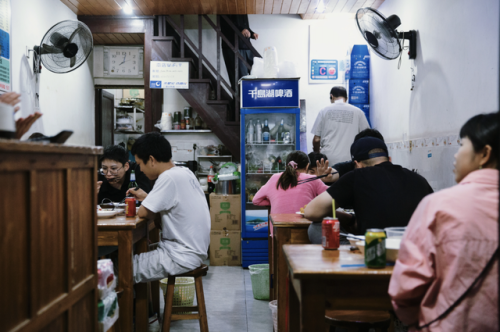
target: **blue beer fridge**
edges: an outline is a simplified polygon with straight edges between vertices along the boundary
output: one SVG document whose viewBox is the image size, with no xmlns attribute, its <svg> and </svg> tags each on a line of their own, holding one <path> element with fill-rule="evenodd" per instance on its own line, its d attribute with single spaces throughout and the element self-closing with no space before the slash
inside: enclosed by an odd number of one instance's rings
<svg viewBox="0 0 500 332">
<path fill-rule="evenodd" d="M 241 218 L 242 242 L 242 266 L 245 268 L 253 264 L 268 263 L 268 238 L 269 206 L 257 206 L 252 203 L 253 197 L 262 186 L 275 174 L 283 172 L 288 154 L 300 148 L 300 133 L 299 78 L 293 79 L 243 79 L 240 84 L 241 94 L 240 104 L 241 146 L 241 182 L 242 214 Z"/>
</svg>

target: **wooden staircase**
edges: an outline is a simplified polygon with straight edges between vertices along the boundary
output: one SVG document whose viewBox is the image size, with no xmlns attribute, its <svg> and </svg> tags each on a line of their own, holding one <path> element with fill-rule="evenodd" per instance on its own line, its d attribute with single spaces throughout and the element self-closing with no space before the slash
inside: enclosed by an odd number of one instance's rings
<svg viewBox="0 0 500 332">
<path fill-rule="evenodd" d="M 237 159 L 240 154 L 240 132 L 239 99 L 238 91 L 233 91 L 230 86 L 220 75 L 221 66 L 225 65 L 220 52 L 220 37 L 218 41 L 217 64 L 211 64 L 202 53 L 202 41 L 200 37 L 196 46 L 184 33 L 184 17 L 182 14 L 180 27 L 168 16 L 159 16 L 155 17 L 156 23 L 155 36 L 152 40 L 151 61 L 178 61 L 190 63 L 190 72 L 189 89 L 178 89 L 179 92 L 207 124 L 211 129 Z M 232 26 L 235 33 L 235 45 L 229 44 L 236 56 L 239 57 L 237 36 L 241 38 L 244 42 L 249 43 L 234 26 Z M 207 16 L 203 16 L 211 25 L 224 42 L 229 43 L 227 39 L 220 34 L 220 17 L 218 17 L 216 26 Z M 202 36 L 202 15 L 198 15 L 198 34 Z M 215 99 L 210 99 L 211 90 L 215 92 Z M 256 50 L 252 48 L 256 57 L 261 57 Z"/>
</svg>

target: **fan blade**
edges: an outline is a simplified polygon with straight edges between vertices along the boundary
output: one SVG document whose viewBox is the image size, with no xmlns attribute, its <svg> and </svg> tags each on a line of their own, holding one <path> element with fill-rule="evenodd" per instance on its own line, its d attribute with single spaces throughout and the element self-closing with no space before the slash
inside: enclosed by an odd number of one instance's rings
<svg viewBox="0 0 500 332">
<path fill-rule="evenodd" d="M 71 43 L 72 42 L 74 37 L 82 30 L 84 29 L 81 27 L 80 27 L 76 29 L 71 35 L 69 39 L 69 43 Z"/>
<path fill-rule="evenodd" d="M 70 59 L 70 67 L 74 67 L 74 66 L 76 62 L 76 58 L 75 56 L 71 58 Z"/>
<path fill-rule="evenodd" d="M 62 53 L 63 51 L 62 49 L 55 46 L 50 45 L 46 44 L 42 44 L 41 54 L 55 54 Z"/>
</svg>

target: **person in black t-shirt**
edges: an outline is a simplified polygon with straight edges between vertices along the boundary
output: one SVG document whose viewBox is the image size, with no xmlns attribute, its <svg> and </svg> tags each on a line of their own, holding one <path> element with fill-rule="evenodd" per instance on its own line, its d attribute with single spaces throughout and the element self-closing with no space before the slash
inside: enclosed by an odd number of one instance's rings
<svg viewBox="0 0 500 332">
<path fill-rule="evenodd" d="M 251 30 L 249 24 L 248 15 L 226 15 L 228 19 L 232 22 L 245 38 L 258 40 L 258 34 Z M 222 51 L 231 86 L 234 91 L 238 87 L 235 80 L 234 70 L 235 66 L 235 54 L 228 44 L 224 41 L 222 41 Z M 242 39 L 238 39 L 238 50 L 240 54 L 250 66 L 253 66 L 253 53 Z M 221 28 L 221 32 L 231 43 L 234 47 L 234 31 L 227 21 L 221 17 L 220 20 Z M 251 70 L 245 66 L 241 60 L 239 60 L 238 69 L 238 79 L 249 74 Z"/>
<path fill-rule="evenodd" d="M 130 176 L 132 169 L 135 173 L 137 185 L 146 192 L 149 193 L 152 187 L 149 179 L 144 174 L 136 163 L 132 163 L 128 161 L 128 152 L 120 146 L 114 145 L 106 148 L 101 158 L 101 171 L 98 176 L 97 190 L 98 192 L 98 201 L 99 205 L 106 197 L 113 202 L 121 202 L 126 196 L 130 181 Z"/>
<path fill-rule="evenodd" d="M 356 234 L 364 234 L 370 228 L 403 227 L 407 225 L 414 211 L 423 197 L 433 192 L 425 178 L 398 165 L 392 164 L 385 144 L 382 140 L 371 137 L 364 137 L 354 142 L 351 148 L 351 154 L 356 170 L 347 173 L 342 177 L 325 192 L 317 197 L 308 204 L 305 210 L 305 217 L 313 222 L 309 229 L 309 237 L 312 243 L 321 243 L 321 222 L 324 216 L 332 216 L 332 197 L 335 201 L 336 207 L 353 206 L 355 216 L 343 213 L 337 214 L 342 227 L 349 232 Z"/>
</svg>

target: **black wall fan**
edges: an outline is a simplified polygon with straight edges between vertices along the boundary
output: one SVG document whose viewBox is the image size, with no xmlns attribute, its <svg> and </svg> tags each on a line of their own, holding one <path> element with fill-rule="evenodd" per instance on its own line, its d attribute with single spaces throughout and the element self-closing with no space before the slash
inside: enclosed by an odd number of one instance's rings
<svg viewBox="0 0 500 332">
<path fill-rule="evenodd" d="M 386 18 L 378 11 L 369 7 L 359 9 L 356 13 L 356 21 L 359 29 L 364 38 L 374 51 L 382 58 L 390 60 L 395 59 L 399 57 L 403 49 L 399 39 L 409 39 L 409 59 L 416 59 L 416 31 L 412 30 L 405 32 L 399 32 L 395 29 L 401 24 L 400 18 L 396 15 L 392 15 Z"/>
<path fill-rule="evenodd" d="M 84 63 L 90 54 L 93 48 L 93 40 L 91 31 L 84 23 L 77 21 L 67 20 L 58 23 L 49 29 L 43 38 L 39 46 L 34 46 L 34 51 L 40 58 L 43 65 L 49 70 L 55 73 L 65 73 L 70 72 L 76 69 Z M 39 71 L 40 67 L 37 67 L 34 72 Z"/>
</svg>

